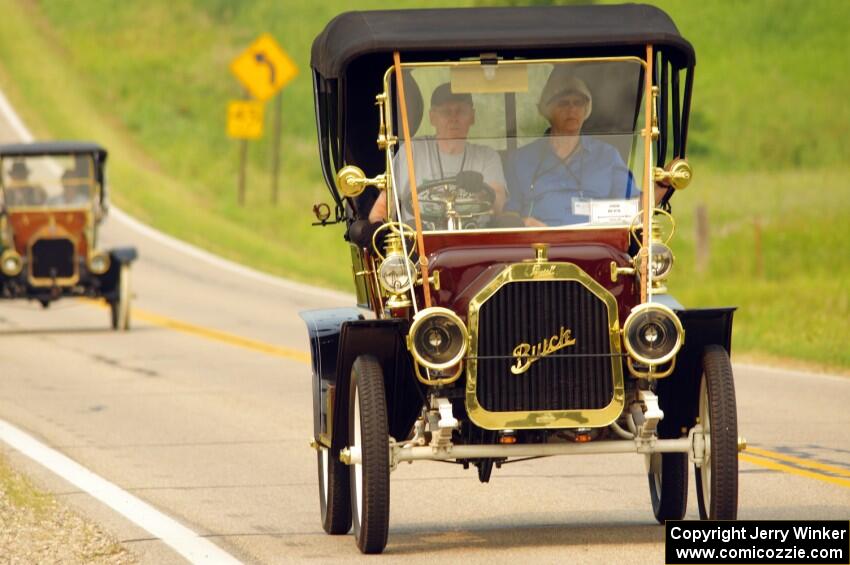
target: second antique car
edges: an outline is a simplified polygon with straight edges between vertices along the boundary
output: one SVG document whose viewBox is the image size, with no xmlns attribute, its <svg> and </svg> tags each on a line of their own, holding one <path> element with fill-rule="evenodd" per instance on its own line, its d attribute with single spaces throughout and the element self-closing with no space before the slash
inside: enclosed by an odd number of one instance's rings
<svg viewBox="0 0 850 565">
<path fill-rule="evenodd" d="M 695 59 L 693 48 L 663 10 L 643 5 L 350 12 L 334 18 L 313 43 L 312 63 L 321 164 L 336 214 L 317 214 L 322 225 L 345 222 L 358 307 L 302 312 L 311 340 L 313 367 L 313 421 L 322 525 L 328 534 L 353 533 L 363 553 L 383 552 L 388 539 L 390 474 L 403 461 L 444 461 L 475 468 L 481 482 L 488 482 L 495 469 L 519 459 L 560 455 L 623 453 L 645 458 L 652 511 L 658 522 L 685 516 L 690 464 L 694 467 L 701 518 L 735 520 L 738 506 L 737 452 L 746 444 L 738 435 L 735 390 L 729 357 L 733 308 L 687 309 L 666 291 L 673 268 L 671 198 L 691 181 L 691 168 L 685 159 Z"/>
<path fill-rule="evenodd" d="M 107 213 L 105 169 L 107 151 L 97 144 L 88 142 L 57 141 L 0 145 L 0 187 L 2 194 L 2 208 L 0 212 L 0 299 L 34 299 L 46 307 L 62 297 L 104 298 L 109 305 L 112 329 L 128 330 L 130 322 L 130 264 L 138 257 L 134 247 L 100 249 L 98 237 L 99 225 Z"/>
</svg>

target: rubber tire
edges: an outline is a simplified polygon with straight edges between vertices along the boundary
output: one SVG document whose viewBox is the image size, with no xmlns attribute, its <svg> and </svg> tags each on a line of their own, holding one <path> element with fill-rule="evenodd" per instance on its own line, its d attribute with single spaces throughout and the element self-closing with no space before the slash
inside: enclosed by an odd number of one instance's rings
<svg viewBox="0 0 850 565">
<path fill-rule="evenodd" d="M 728 354 L 722 346 L 712 345 L 705 349 L 703 357 L 703 370 L 698 407 L 701 423 L 708 428 L 706 432 L 709 455 L 708 464 L 695 469 L 696 487 L 700 518 L 704 520 L 737 520 L 738 494 L 737 410 L 733 374 Z"/>
<path fill-rule="evenodd" d="M 650 468 L 648 474 L 648 479 L 653 512 L 656 519 L 662 525 L 668 520 L 681 520 L 686 513 L 688 498 L 688 456 L 684 453 L 657 453 L 650 456 Z"/>
<path fill-rule="evenodd" d="M 367 554 L 381 553 L 386 546 L 388 534 L 390 494 L 389 473 L 389 438 L 384 387 L 383 371 L 377 360 L 371 356 L 359 356 L 352 367 L 349 401 L 349 446 L 359 445 L 361 453 L 361 464 L 350 466 L 351 514 L 356 543 L 361 552 Z"/>
<path fill-rule="evenodd" d="M 352 522 L 351 513 L 351 503 L 349 483 L 349 473 L 346 465 L 341 462 L 338 457 L 333 457 L 329 449 L 322 447 L 317 452 L 319 494 L 322 524 L 324 531 L 331 535 L 341 535 L 346 534 L 350 531 Z"/>
<path fill-rule="evenodd" d="M 130 302 L 131 298 L 130 281 L 130 269 L 128 264 L 122 264 L 119 273 L 118 295 L 117 300 L 110 302 L 111 318 L 111 325 L 113 330 L 128 330 L 130 325 Z"/>
<path fill-rule="evenodd" d="M 334 457 L 328 448 L 320 446 L 317 452 L 317 463 L 320 511 L 322 526 L 325 532 L 331 535 L 338 535 L 347 534 L 351 528 L 351 505 L 349 479 L 349 472 L 346 465 L 341 462 L 338 456 Z M 321 416 L 321 386 L 320 377 L 313 375 L 313 405 L 315 422 L 314 433 L 317 440 L 319 436 L 321 427 L 319 420 Z"/>
</svg>

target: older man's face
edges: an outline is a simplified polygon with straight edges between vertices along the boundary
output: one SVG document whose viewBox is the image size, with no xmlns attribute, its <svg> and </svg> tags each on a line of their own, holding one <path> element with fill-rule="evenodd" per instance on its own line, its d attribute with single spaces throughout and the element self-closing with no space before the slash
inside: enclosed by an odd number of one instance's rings
<svg viewBox="0 0 850 565">
<path fill-rule="evenodd" d="M 557 98 L 550 103 L 548 109 L 553 133 L 563 135 L 578 135 L 584 122 L 587 109 L 588 100 L 585 96 L 579 93 L 569 92 Z"/>
<path fill-rule="evenodd" d="M 438 139 L 466 139 L 470 128 L 474 124 L 475 118 L 474 109 L 469 103 L 463 102 L 451 102 L 451 101 L 431 107 L 430 120 L 435 129 L 435 134 Z"/>
</svg>

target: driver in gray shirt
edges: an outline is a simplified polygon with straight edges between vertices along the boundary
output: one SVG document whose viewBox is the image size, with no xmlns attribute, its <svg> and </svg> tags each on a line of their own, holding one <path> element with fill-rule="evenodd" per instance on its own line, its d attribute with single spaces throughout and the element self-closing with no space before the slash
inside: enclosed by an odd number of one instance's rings
<svg viewBox="0 0 850 565">
<path fill-rule="evenodd" d="M 435 130 L 435 137 L 416 139 L 411 143 L 417 184 L 453 177 L 464 171 L 481 173 L 484 181 L 494 192 L 493 213 L 500 214 L 506 200 L 506 184 L 500 158 L 492 148 L 467 141 L 469 130 L 476 120 L 472 97 L 469 93 L 452 93 L 450 83 L 443 83 L 432 92 L 429 119 Z M 410 194 L 406 152 L 402 146 L 396 155 L 394 164 L 396 184 L 401 196 Z M 387 192 L 382 191 L 369 213 L 369 222 L 380 222 L 387 220 Z"/>
</svg>

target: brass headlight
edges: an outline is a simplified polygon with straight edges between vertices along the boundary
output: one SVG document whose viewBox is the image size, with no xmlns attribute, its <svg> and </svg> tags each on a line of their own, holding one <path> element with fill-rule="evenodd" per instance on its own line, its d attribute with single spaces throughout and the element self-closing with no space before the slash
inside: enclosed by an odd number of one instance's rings
<svg viewBox="0 0 850 565">
<path fill-rule="evenodd" d="M 416 315 L 410 328 L 408 345 L 416 361 L 427 368 L 440 370 L 455 366 L 464 356 L 468 347 L 468 332 L 462 321 L 455 313 L 448 309 L 440 307 L 433 307 L 422 310 Z"/>
<path fill-rule="evenodd" d="M 651 366 L 661 365 L 671 360 L 679 352 L 684 340 L 684 331 L 680 321 L 673 311 L 669 307 L 656 303 L 645 303 L 635 307 L 626 320 L 623 329 L 625 347 L 631 357 L 641 363 Z"/>
<path fill-rule="evenodd" d="M 659 242 L 653 242 L 650 246 L 650 260 L 649 265 L 652 272 L 652 277 L 661 280 L 666 279 L 672 269 L 674 261 L 674 257 L 671 249 L 666 244 Z"/>
<path fill-rule="evenodd" d="M 413 262 L 404 255 L 396 254 L 387 256 L 378 269 L 378 279 L 382 287 L 388 292 L 392 294 L 398 294 L 406 292 L 411 288 L 413 280 L 416 276 L 416 268 Z"/>
<path fill-rule="evenodd" d="M 101 251 L 97 251 L 90 254 L 88 262 L 89 270 L 94 274 L 101 275 L 107 272 L 110 266 L 110 257 L 108 254 Z"/>
<path fill-rule="evenodd" d="M 5 275 L 11 277 L 17 276 L 22 271 L 23 263 L 21 256 L 14 249 L 6 249 L 0 257 L 0 268 Z"/>
</svg>

